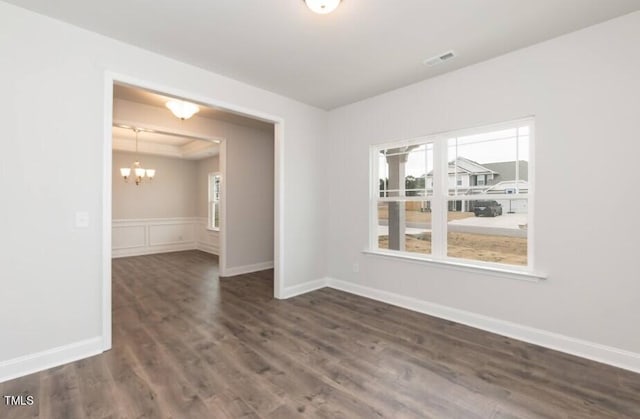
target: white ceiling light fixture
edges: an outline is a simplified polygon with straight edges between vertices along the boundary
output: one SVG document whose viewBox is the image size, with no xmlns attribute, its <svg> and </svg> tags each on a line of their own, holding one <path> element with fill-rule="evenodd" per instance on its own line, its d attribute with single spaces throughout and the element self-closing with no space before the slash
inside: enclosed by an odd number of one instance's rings
<svg viewBox="0 0 640 419">
<path fill-rule="evenodd" d="M 196 105 L 192 103 L 180 100 L 171 100 L 166 103 L 166 107 L 178 118 L 185 120 L 191 118 L 195 114 L 199 112 L 200 108 Z"/>
<path fill-rule="evenodd" d="M 309 9 L 316 13 L 321 14 L 328 14 L 334 11 L 340 4 L 341 0 L 303 0 Z"/>
<path fill-rule="evenodd" d="M 136 128 L 132 128 L 135 132 L 136 135 L 135 139 L 136 149 L 135 148 L 136 155 L 136 159 L 131 167 L 125 168 L 120 168 L 120 172 L 125 182 L 128 182 L 129 177 L 133 169 L 135 177 L 135 182 L 136 186 L 140 185 L 145 177 L 150 180 L 154 178 L 156 171 L 155 169 L 144 169 L 138 159 L 138 134 L 140 130 Z"/>
</svg>

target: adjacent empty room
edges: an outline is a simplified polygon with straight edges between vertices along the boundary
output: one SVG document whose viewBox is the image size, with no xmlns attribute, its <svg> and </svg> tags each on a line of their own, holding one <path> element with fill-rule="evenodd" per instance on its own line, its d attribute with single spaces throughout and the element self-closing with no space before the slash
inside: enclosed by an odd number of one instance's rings
<svg viewBox="0 0 640 419">
<path fill-rule="evenodd" d="M 639 223 L 634 211 L 640 204 L 633 188 L 638 169 L 638 111 L 640 107 L 640 4 L 639 0 L 405 0 L 325 0 L 172 2 L 0 0 L 0 83 L 3 136 L 0 158 L 0 244 L 0 418 L 35 418 L 634 418 L 640 418 L 640 361 L 638 251 Z"/>
</svg>

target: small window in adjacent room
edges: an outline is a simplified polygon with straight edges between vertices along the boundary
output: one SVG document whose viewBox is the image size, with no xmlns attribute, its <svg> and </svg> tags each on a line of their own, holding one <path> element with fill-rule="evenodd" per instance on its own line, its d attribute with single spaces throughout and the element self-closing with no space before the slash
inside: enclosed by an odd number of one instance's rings
<svg viewBox="0 0 640 419">
<path fill-rule="evenodd" d="M 209 193 L 208 200 L 208 225 L 209 229 L 220 230 L 220 202 L 221 194 L 220 189 L 221 181 L 221 177 L 220 173 L 210 173 L 208 180 L 208 189 Z"/>
<path fill-rule="evenodd" d="M 372 163 L 373 168 L 370 237 L 370 250 L 386 253 L 419 257 L 433 261 L 455 262 L 486 267 L 507 268 L 529 272 L 533 271 L 531 244 L 533 220 L 529 210 L 534 194 L 532 180 L 533 118 L 491 126 L 445 133 L 418 139 L 390 143 L 372 147 Z"/>
</svg>

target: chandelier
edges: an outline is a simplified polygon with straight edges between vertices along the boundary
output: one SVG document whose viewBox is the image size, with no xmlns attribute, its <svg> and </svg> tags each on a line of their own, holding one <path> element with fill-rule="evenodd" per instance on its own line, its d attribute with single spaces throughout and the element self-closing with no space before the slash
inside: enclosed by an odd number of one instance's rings
<svg viewBox="0 0 640 419">
<path fill-rule="evenodd" d="M 138 159 L 138 134 L 140 130 L 137 128 L 132 128 L 135 133 L 135 160 L 131 167 L 125 168 L 120 168 L 120 172 L 125 182 L 127 182 L 133 170 L 135 177 L 135 182 L 136 186 L 140 185 L 145 178 L 145 177 L 149 180 L 153 179 L 155 175 L 155 169 L 144 169 Z"/>
</svg>

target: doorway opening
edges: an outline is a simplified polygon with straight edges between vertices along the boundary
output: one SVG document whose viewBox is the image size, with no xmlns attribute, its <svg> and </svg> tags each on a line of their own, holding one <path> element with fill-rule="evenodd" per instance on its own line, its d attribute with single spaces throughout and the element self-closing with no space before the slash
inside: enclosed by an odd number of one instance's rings
<svg viewBox="0 0 640 419">
<path fill-rule="evenodd" d="M 112 295 L 112 258 L 186 251 L 204 252 L 211 255 L 221 278 L 273 268 L 273 296 L 278 299 L 282 293 L 281 274 L 281 225 L 283 120 L 277 117 L 220 103 L 213 99 L 178 91 L 127 77 L 109 74 L 105 86 L 105 114 L 103 252 L 103 337 L 105 350 L 111 349 Z M 197 104 L 200 110 L 192 119 L 181 120 L 170 113 L 165 104 L 170 98 Z M 144 169 L 142 177 L 135 177 L 136 169 Z"/>
</svg>

